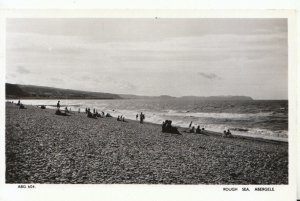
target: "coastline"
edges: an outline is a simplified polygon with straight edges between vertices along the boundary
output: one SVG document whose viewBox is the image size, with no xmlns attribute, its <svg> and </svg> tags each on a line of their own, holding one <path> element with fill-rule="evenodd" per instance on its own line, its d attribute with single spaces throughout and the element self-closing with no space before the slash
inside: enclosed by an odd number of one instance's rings
<svg viewBox="0 0 300 201">
<path fill-rule="evenodd" d="M 74 112 L 71 116 L 57 116 L 52 109 L 41 109 L 37 107 L 25 105 L 29 109 L 21 110 L 14 104 L 6 103 L 6 183 L 111 183 L 168 184 L 288 184 L 288 144 L 284 142 L 261 139 L 249 138 L 242 136 L 227 138 L 220 137 L 221 133 L 206 131 L 206 135 L 185 133 L 185 128 L 178 128 L 182 135 L 162 133 L 160 125 L 148 122 L 143 124 L 133 120 L 127 120 L 127 122 L 119 122 L 114 118 L 105 118 L 93 119 L 87 118 L 85 113 Z"/>
<path fill-rule="evenodd" d="M 209 135 L 223 135 L 223 130 L 230 129 L 233 137 L 245 139 L 262 141 L 269 142 L 275 142 L 273 143 L 279 142 L 288 143 L 289 138 L 287 134 L 282 133 L 280 134 L 276 133 L 276 130 L 264 130 L 260 128 L 262 130 L 255 131 L 252 126 L 248 127 L 245 125 L 236 126 L 228 125 L 224 124 L 225 122 L 223 124 L 224 128 L 218 128 L 213 126 L 211 127 L 209 122 L 207 125 L 203 125 Z M 161 122 L 167 119 L 169 119 L 173 121 L 174 126 L 183 130 L 189 130 L 187 126 L 190 122 L 190 121 L 183 123 L 182 119 L 179 124 L 177 120 L 170 117 L 160 118 L 160 120 L 155 119 L 147 117 L 145 123 L 155 124 L 161 126 Z M 127 120 L 131 120 L 136 121 L 135 118 L 136 112 L 135 114 L 129 113 L 125 109 L 123 112 L 121 108 L 117 113 L 114 106 L 109 107 L 103 110 L 107 110 L 113 117 L 117 118 L 117 115 L 125 115 Z M 49 100 L 45 98 L 48 102 L 42 102 L 38 104 L 33 100 L 28 101 L 24 100 L 25 105 L 38 106 L 45 105 L 49 109 L 56 110 L 56 104 L 53 100 L 49 102 Z M 62 105 L 62 109 L 66 106 L 72 108 L 72 111 L 77 112 L 79 107 L 83 113 L 85 109 L 77 105 L 82 103 L 71 104 L 71 105 L 68 104 Z M 216 118 L 218 118 L 219 113 L 212 114 L 214 113 L 209 112 L 208 114 L 216 115 Z M 11 101 L 17 102 L 19 100 L 17 99 L 6 100 Z M 240 131 L 234 130 L 241 128 L 247 131 Z M 67 99 L 69 100 L 64 102 L 73 101 L 75 99 Z M 230 118 L 240 119 L 235 116 Z M 95 105 L 94 101 L 89 105 Z M 152 111 L 146 111 L 146 113 L 152 113 Z M 252 121 L 256 121 L 256 119 L 252 119 Z M 199 124 L 199 122 L 196 122 L 196 125 Z M 232 115 L 229 113 L 225 115 Z M 35 103 L 33 105 L 31 101 Z M 214 116 L 211 117 L 214 118 Z M 183 114 L 185 113 L 180 113 Z M 200 123 L 201 125 L 201 120 Z"/>
</svg>

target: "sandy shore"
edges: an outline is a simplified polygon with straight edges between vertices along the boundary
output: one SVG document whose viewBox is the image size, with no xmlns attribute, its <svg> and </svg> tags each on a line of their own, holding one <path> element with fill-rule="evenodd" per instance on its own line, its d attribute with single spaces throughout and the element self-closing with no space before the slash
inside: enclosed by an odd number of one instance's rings
<svg viewBox="0 0 300 201">
<path fill-rule="evenodd" d="M 6 183 L 101 183 L 105 184 L 122 183 L 151 184 L 288 184 L 288 144 L 267 142 L 240 138 L 224 138 L 214 135 L 191 134 L 182 132 L 182 135 L 177 135 L 162 133 L 160 125 L 150 124 L 141 124 L 135 121 L 119 122 L 114 118 L 89 119 L 84 113 L 76 113 L 71 116 L 56 116 L 54 110 L 44 110 L 29 105 L 26 110 L 19 110 L 16 105 L 7 102 L 6 107 Z"/>
</svg>

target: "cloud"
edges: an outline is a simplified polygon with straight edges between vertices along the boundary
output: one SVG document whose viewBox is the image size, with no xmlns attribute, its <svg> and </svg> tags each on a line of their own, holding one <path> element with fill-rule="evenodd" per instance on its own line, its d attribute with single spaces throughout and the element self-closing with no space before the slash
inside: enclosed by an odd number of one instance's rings
<svg viewBox="0 0 300 201">
<path fill-rule="evenodd" d="M 50 78 L 50 80 L 56 83 L 60 83 L 64 82 L 63 79 L 55 77 L 51 77 L 53 78 Z"/>
<path fill-rule="evenodd" d="M 18 72 L 22 74 L 29 74 L 30 72 L 30 71 L 26 69 L 26 68 L 22 66 L 18 66 L 17 69 Z"/>
<path fill-rule="evenodd" d="M 210 80 L 215 79 L 219 79 L 221 78 L 217 75 L 213 73 L 210 73 L 198 72 L 198 76 L 199 75 L 204 78 L 208 79 L 212 79 Z"/>
<path fill-rule="evenodd" d="M 123 88 L 129 91 L 133 91 L 137 90 L 137 87 L 131 83 L 127 81 L 128 82 L 124 82 Z"/>
</svg>

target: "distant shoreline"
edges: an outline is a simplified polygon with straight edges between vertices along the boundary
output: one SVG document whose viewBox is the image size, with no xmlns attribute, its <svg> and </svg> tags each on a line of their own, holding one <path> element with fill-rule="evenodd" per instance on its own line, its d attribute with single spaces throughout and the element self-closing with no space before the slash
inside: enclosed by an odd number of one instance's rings
<svg viewBox="0 0 300 201">
<path fill-rule="evenodd" d="M 98 92 L 84 91 L 78 90 L 57 88 L 51 87 L 40 86 L 30 85 L 26 85 L 14 84 L 6 83 L 6 99 L 20 98 L 25 99 L 25 98 L 45 99 L 61 99 L 65 98 L 72 99 L 172 99 L 195 100 L 252 100 L 254 99 L 248 96 L 238 95 L 230 95 L 208 96 L 186 96 L 176 97 L 168 95 L 149 96 L 126 94 L 118 94 Z"/>
<path fill-rule="evenodd" d="M 265 136 L 251 136 L 239 135 L 233 134 L 233 138 L 237 138 L 241 139 L 258 141 L 276 143 L 288 143 L 288 138 L 283 138 L 273 139 L 269 137 Z M 206 130 L 205 133 L 209 135 L 217 136 L 222 137 L 223 134 L 222 131 L 218 131 L 220 132 Z M 150 124 L 158 126 L 162 126 L 160 124 L 152 122 L 145 121 L 144 124 Z M 188 130 L 188 127 L 179 126 L 175 126 L 178 127 L 181 131 L 185 131 Z M 131 119 L 127 119 L 127 121 L 132 122 L 130 121 L 136 122 L 136 121 Z M 55 110 L 55 108 L 51 109 L 52 108 L 48 108 L 45 110 Z M 72 111 L 72 113 L 77 113 L 77 111 Z M 116 116 L 111 118 L 115 118 L 116 120 Z M 80 112 L 83 113 L 84 113 L 84 111 Z M 52 100 L 54 99 L 50 99 L 48 100 Z M 75 99 L 73 100 L 77 100 L 79 99 Z M 85 100 L 87 99 L 83 99 L 81 100 Z M 41 99 L 36 99 L 39 100 Z M 26 105 L 29 106 L 31 105 Z M 56 105 L 51 105 L 54 106 Z M 33 107 L 35 106 L 30 106 Z M 55 100 L 57 100 L 56 98 Z"/>
</svg>

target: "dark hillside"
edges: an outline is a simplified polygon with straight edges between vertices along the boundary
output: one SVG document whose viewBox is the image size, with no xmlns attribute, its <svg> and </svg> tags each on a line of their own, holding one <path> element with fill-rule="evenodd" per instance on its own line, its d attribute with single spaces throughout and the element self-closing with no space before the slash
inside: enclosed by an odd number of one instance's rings
<svg viewBox="0 0 300 201">
<path fill-rule="evenodd" d="M 72 99 L 118 99 L 122 98 L 119 95 L 115 94 L 96 92 L 89 92 L 81 91 L 77 90 L 63 89 L 48 87 L 41 86 L 25 85 L 11 84 L 7 83 L 6 86 L 6 98 L 18 98 L 31 99 L 29 98 L 38 99 L 61 99 L 65 98 Z"/>
</svg>

